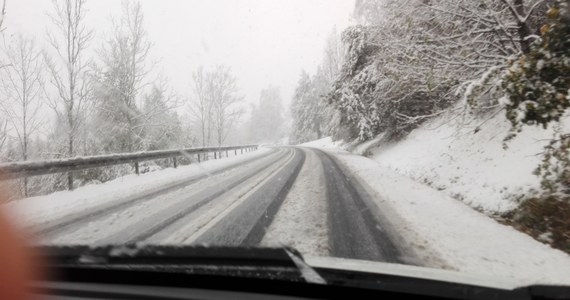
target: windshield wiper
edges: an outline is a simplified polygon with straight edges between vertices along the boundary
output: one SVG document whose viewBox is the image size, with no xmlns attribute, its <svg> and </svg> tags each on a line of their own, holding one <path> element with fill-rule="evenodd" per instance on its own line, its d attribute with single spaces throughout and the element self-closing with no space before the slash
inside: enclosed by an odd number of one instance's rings
<svg viewBox="0 0 570 300">
<path fill-rule="evenodd" d="M 295 264 L 305 280 L 309 283 L 320 284 L 327 284 L 326 280 L 313 268 L 305 262 L 300 253 L 294 249 L 290 248 L 284 248 L 285 252 L 288 254 L 291 259 Z"/>
<path fill-rule="evenodd" d="M 268 294 L 307 296 L 321 298 L 327 295 L 337 298 L 341 291 L 377 297 L 382 296 L 396 297 L 405 296 L 417 299 L 433 299 L 437 298 L 462 299 L 570 299 L 570 287 L 536 286 L 506 289 L 409 276 L 378 272 L 370 272 L 360 269 L 335 268 L 334 257 L 328 266 L 314 267 L 307 263 L 295 249 L 285 248 L 208 247 L 204 246 L 155 246 L 138 244 L 140 245 L 95 247 L 81 246 L 55 246 L 41 247 L 34 252 L 43 255 L 41 261 L 46 262 L 47 274 L 60 274 L 56 281 L 60 283 L 79 284 L 104 284 L 108 285 L 172 287 L 263 293 Z M 40 293 L 60 294 L 62 289 L 50 287 L 38 285 Z"/>
<path fill-rule="evenodd" d="M 36 252 L 41 254 L 50 268 L 105 268 L 137 270 L 159 272 L 181 272 L 194 274 L 245 277 L 266 278 L 291 281 L 305 281 L 311 283 L 327 283 L 310 266 L 305 263 L 302 257 L 295 249 L 289 248 L 220 247 L 196 246 L 166 246 L 133 244 L 131 245 L 91 247 L 89 246 L 44 246 L 36 248 Z"/>
</svg>

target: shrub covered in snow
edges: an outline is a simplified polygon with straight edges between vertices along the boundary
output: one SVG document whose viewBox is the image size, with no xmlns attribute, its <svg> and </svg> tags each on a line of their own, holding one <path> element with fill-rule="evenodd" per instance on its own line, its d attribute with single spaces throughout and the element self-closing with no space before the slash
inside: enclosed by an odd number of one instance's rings
<svg viewBox="0 0 570 300">
<path fill-rule="evenodd" d="M 510 62 L 510 67 L 505 75 L 503 85 L 508 95 L 508 99 L 505 103 L 507 110 L 507 116 L 515 128 L 519 128 L 522 124 L 547 126 L 549 123 L 558 121 L 570 105 L 570 0 L 557 1 L 557 5 L 547 12 L 548 23 L 541 28 L 542 38 L 531 45 L 530 53 L 522 55 L 517 59 Z"/>
<path fill-rule="evenodd" d="M 506 139 L 511 139 L 517 131 L 521 131 L 523 125 L 539 125 L 545 128 L 549 125 L 558 123 L 570 106 L 570 0 L 559 0 L 547 13 L 547 23 L 541 28 L 542 38 L 531 45 L 529 53 L 522 55 L 512 62 L 504 77 L 503 85 L 508 95 L 504 102 L 508 118 L 512 125 L 514 131 Z M 536 170 L 536 174 L 542 176 L 542 185 L 547 191 L 554 192 L 560 190 L 567 192 L 570 186 L 570 135 L 556 130 L 555 136 L 545 149 L 542 163 Z"/>
<path fill-rule="evenodd" d="M 356 18 L 360 24 L 346 29 L 343 34 L 343 41 L 347 49 L 341 74 L 337 79 L 329 96 L 329 101 L 341 114 L 341 126 L 352 128 L 353 138 L 368 140 L 383 132 L 394 137 L 404 135 L 424 121 L 439 115 L 455 103 L 462 100 L 483 112 L 498 108 L 497 96 L 500 91 L 498 82 L 509 58 L 529 51 L 529 44 L 537 38 L 533 33 L 539 28 L 548 5 L 541 1 L 494 1 L 451 0 L 431 1 L 364 0 L 356 2 L 355 10 Z"/>
</svg>

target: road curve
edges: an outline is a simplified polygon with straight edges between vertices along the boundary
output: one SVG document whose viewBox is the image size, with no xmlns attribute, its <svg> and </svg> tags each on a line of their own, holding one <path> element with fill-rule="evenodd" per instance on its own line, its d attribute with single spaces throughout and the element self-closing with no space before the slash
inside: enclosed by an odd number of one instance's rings
<svg viewBox="0 0 570 300">
<path fill-rule="evenodd" d="M 326 247 L 330 256 L 400 263 L 409 262 L 410 252 L 399 243 L 396 231 L 383 216 L 382 212 L 356 178 L 329 153 L 317 149 L 293 147 L 282 147 L 243 162 L 236 163 L 207 175 L 194 176 L 143 195 L 136 195 L 87 209 L 78 214 L 55 220 L 39 231 L 43 241 L 52 244 L 91 244 L 98 245 L 136 243 L 163 244 L 198 244 L 240 246 L 259 246 L 285 201 L 296 201 L 291 197 L 303 197 L 310 202 L 313 194 L 299 195 L 299 190 L 293 195 L 288 195 L 292 187 L 297 181 L 311 182 L 302 171 L 306 156 L 310 154 L 313 167 L 307 174 L 314 174 L 317 169 L 323 174 L 320 186 L 312 186 L 311 192 L 319 194 L 326 203 L 316 217 L 326 219 Z M 295 210 L 288 210 L 288 214 L 295 214 Z M 319 161 L 322 167 L 314 168 Z"/>
</svg>

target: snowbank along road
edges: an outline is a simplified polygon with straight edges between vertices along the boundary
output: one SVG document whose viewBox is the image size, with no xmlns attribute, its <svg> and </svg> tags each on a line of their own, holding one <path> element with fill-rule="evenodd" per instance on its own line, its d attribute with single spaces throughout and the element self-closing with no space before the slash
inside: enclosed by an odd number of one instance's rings
<svg viewBox="0 0 570 300">
<path fill-rule="evenodd" d="M 242 246 L 273 246 L 290 245 L 309 255 L 330 255 L 339 257 L 419 264 L 407 250 L 398 243 L 398 238 L 388 222 L 383 220 L 381 211 L 355 178 L 330 154 L 316 149 L 292 147 L 285 147 L 268 150 L 209 172 L 203 172 L 147 192 L 133 194 L 90 206 L 77 208 L 55 217 L 35 220 L 32 227 L 43 244 L 85 244 L 94 245 L 119 244 L 140 242 L 154 244 L 200 244 Z"/>
</svg>

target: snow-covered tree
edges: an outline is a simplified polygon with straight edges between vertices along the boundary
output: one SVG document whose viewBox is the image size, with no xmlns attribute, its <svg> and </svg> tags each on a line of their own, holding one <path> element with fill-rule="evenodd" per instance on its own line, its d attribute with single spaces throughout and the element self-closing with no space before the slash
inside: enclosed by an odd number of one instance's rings
<svg viewBox="0 0 570 300">
<path fill-rule="evenodd" d="M 312 79 L 306 72 L 302 72 L 301 76 L 294 94 L 291 110 L 293 118 L 293 127 L 290 139 L 291 143 L 300 143 L 322 138 L 328 130 L 327 126 L 329 121 L 330 114 L 330 110 L 326 105 L 324 97 L 328 91 L 329 84 L 323 71 L 319 69 Z"/>
<path fill-rule="evenodd" d="M 142 13 L 142 8 L 139 2 L 124 1 L 122 7 L 122 15 L 113 21 L 114 29 L 107 42 L 100 52 L 100 58 L 102 62 L 99 78 L 96 101 L 102 139 L 108 139 L 105 151 L 116 152 L 131 152 L 143 149 L 142 141 L 144 134 L 145 115 L 141 113 L 141 109 L 146 77 L 150 71 L 148 56 L 151 46 L 144 25 L 144 17 Z"/>
<path fill-rule="evenodd" d="M 307 116 L 309 108 L 307 104 L 312 90 L 311 80 L 309 74 L 303 71 L 296 88 L 291 107 L 291 112 L 293 120 L 293 125 L 290 140 L 291 144 L 296 144 L 312 140 L 313 139 L 312 132 L 312 126 L 310 120 Z"/>
<path fill-rule="evenodd" d="M 510 60 L 510 66 L 504 77 L 503 86 L 507 94 L 504 103 L 507 110 L 507 117 L 516 129 L 522 124 L 546 126 L 551 123 L 558 122 L 570 105 L 570 0 L 558 1 L 558 5 L 548 11 L 548 23 L 541 28 L 542 35 L 540 40 L 529 46 L 529 51 L 516 59 Z"/>
<path fill-rule="evenodd" d="M 355 137 L 364 140 L 383 132 L 404 134 L 425 120 L 438 115 L 445 109 L 461 99 L 482 111 L 499 108 L 495 94 L 502 69 L 506 68 L 508 59 L 514 55 L 528 52 L 528 43 L 536 39 L 536 33 L 541 21 L 540 12 L 546 10 L 549 1 L 535 0 L 492 0 L 487 1 L 455 0 L 427 1 L 364 0 L 356 2 L 355 13 L 361 24 L 348 28 L 342 35 L 347 48 L 344 67 L 329 99 L 341 111 L 341 120 L 344 125 L 355 129 Z"/>
<path fill-rule="evenodd" d="M 343 61 L 345 54 L 345 48 L 341 40 L 341 36 L 340 35 L 335 28 L 329 35 L 327 38 L 325 47 L 324 52 L 324 58 L 320 66 L 322 72 L 324 76 L 326 81 L 329 85 L 336 80 L 338 75 L 339 75 L 343 65 Z"/>
<path fill-rule="evenodd" d="M 290 143 L 299 143 L 321 138 L 327 135 L 332 135 L 340 139 L 346 137 L 347 127 L 340 124 L 340 116 L 337 108 L 329 104 L 326 96 L 332 91 L 333 84 L 340 74 L 345 57 L 345 48 L 336 29 L 331 32 L 327 38 L 324 50 L 324 57 L 315 74 L 311 76 L 303 70 L 293 98 L 291 109 L 293 119 L 292 130 L 290 138 Z"/>
<path fill-rule="evenodd" d="M 153 85 L 152 89 L 145 97 L 142 109 L 142 113 L 144 117 L 144 129 L 143 146 L 144 150 L 152 150 L 175 149 L 181 148 L 188 146 L 186 136 L 183 131 L 181 122 L 177 113 L 173 108 L 174 96 L 168 94 L 168 91 L 164 84 L 162 85 Z"/>
<path fill-rule="evenodd" d="M 567 112 L 570 105 L 570 0 L 560 0 L 547 12 L 547 22 L 541 29 L 541 38 L 529 46 L 529 51 L 512 60 L 509 69 L 504 73 L 503 86 L 507 94 L 503 99 L 507 117 L 512 124 L 513 132 L 507 139 L 511 138 L 526 125 L 537 125 L 545 128 L 553 124 L 556 130 L 553 139 L 545 148 L 542 164 L 536 169 L 536 174 L 542 176 L 542 186 L 553 193 L 561 189 L 566 193 L 570 192 L 570 135 L 560 127 L 559 121 Z"/>
</svg>

